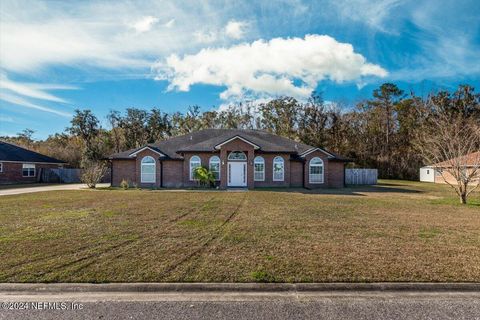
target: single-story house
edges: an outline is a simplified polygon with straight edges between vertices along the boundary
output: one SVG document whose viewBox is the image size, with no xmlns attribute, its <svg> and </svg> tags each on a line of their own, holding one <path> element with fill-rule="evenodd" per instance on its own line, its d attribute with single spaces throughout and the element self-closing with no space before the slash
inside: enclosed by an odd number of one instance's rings
<svg viewBox="0 0 480 320">
<path fill-rule="evenodd" d="M 178 188 L 193 187 L 197 185 L 194 175 L 195 168 L 202 166 L 209 168 L 215 175 L 219 187 L 223 189 L 234 187 L 252 188 L 259 187 L 303 187 L 308 188 L 331 187 L 343 187 L 345 166 L 347 159 L 319 147 L 311 146 L 273 134 L 258 130 L 222 129 L 206 129 L 111 155 L 107 158 L 111 161 L 112 186 L 119 186 L 122 180 L 143 187 L 161 187 Z"/>
<path fill-rule="evenodd" d="M 461 157 L 426 166 L 420 168 L 420 181 L 425 182 L 442 183 L 446 183 L 445 179 L 450 183 L 456 183 L 455 179 L 447 170 L 455 164 L 457 164 L 464 168 L 464 170 L 470 170 L 480 167 L 480 151 L 474 152 Z"/>
<path fill-rule="evenodd" d="M 43 169 L 50 168 L 56 168 L 63 167 L 65 162 L 21 147 L 13 144 L 2 141 L 0 141 L 0 184 L 29 183 L 39 182 L 41 177 L 40 173 Z"/>
</svg>

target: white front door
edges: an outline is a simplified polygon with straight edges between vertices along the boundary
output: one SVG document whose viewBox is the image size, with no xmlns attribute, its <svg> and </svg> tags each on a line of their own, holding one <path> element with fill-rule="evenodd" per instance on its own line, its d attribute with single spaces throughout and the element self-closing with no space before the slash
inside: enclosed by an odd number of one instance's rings
<svg viewBox="0 0 480 320">
<path fill-rule="evenodd" d="M 235 187 L 246 187 L 247 185 L 247 163 L 245 162 L 228 162 L 228 186 Z"/>
</svg>

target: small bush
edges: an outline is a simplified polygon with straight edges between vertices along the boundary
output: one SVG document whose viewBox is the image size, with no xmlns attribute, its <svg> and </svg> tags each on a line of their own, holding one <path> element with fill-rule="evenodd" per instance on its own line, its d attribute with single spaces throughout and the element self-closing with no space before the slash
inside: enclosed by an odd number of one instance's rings
<svg viewBox="0 0 480 320">
<path fill-rule="evenodd" d="M 123 190 L 127 190 L 129 188 L 129 184 L 127 180 L 126 179 L 122 179 L 121 184 L 120 182 L 120 186 Z"/>
<path fill-rule="evenodd" d="M 90 188 L 95 188 L 96 184 L 98 184 L 106 173 L 107 168 L 105 164 L 101 162 L 89 162 L 84 165 L 84 171 L 81 177 L 81 181 L 86 184 Z"/>
</svg>

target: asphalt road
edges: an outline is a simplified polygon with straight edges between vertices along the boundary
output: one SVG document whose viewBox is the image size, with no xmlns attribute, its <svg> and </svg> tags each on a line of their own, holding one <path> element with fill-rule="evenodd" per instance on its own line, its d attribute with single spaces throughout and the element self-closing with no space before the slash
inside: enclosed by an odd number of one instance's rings
<svg viewBox="0 0 480 320">
<path fill-rule="evenodd" d="M 471 320 L 480 319 L 480 292 L 430 292 L 426 293 L 410 292 L 354 292 L 268 292 L 262 293 L 236 292 L 130 293 L 101 292 L 51 293 L 36 293 L 32 295 L 21 293 L 0 294 L 2 305 L 0 312 L 0 319 L 230 319 L 353 319 L 357 320 L 366 319 L 430 319 L 434 320 L 449 319 L 466 319 Z M 39 306 L 43 306 L 43 310 L 15 310 L 5 309 L 5 302 L 9 308 L 14 302 L 23 302 L 12 307 Z M 59 310 L 62 306 L 71 309 L 73 300 L 76 310 Z M 57 302 L 56 306 L 51 303 Z"/>
</svg>

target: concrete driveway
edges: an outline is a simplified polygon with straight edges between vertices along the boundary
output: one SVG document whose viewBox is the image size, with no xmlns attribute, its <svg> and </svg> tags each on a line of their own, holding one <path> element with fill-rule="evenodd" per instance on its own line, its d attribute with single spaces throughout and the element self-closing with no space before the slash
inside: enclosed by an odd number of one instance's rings
<svg viewBox="0 0 480 320">
<path fill-rule="evenodd" d="M 66 190 L 75 190 L 86 189 L 88 188 L 86 184 L 70 184 L 48 185 L 43 185 L 39 184 L 38 186 L 27 187 L 23 187 L 4 189 L 0 189 L 0 196 L 11 195 L 30 193 L 39 192 L 51 191 Z M 111 185 L 108 183 L 97 184 L 97 187 L 108 187 Z"/>
</svg>

